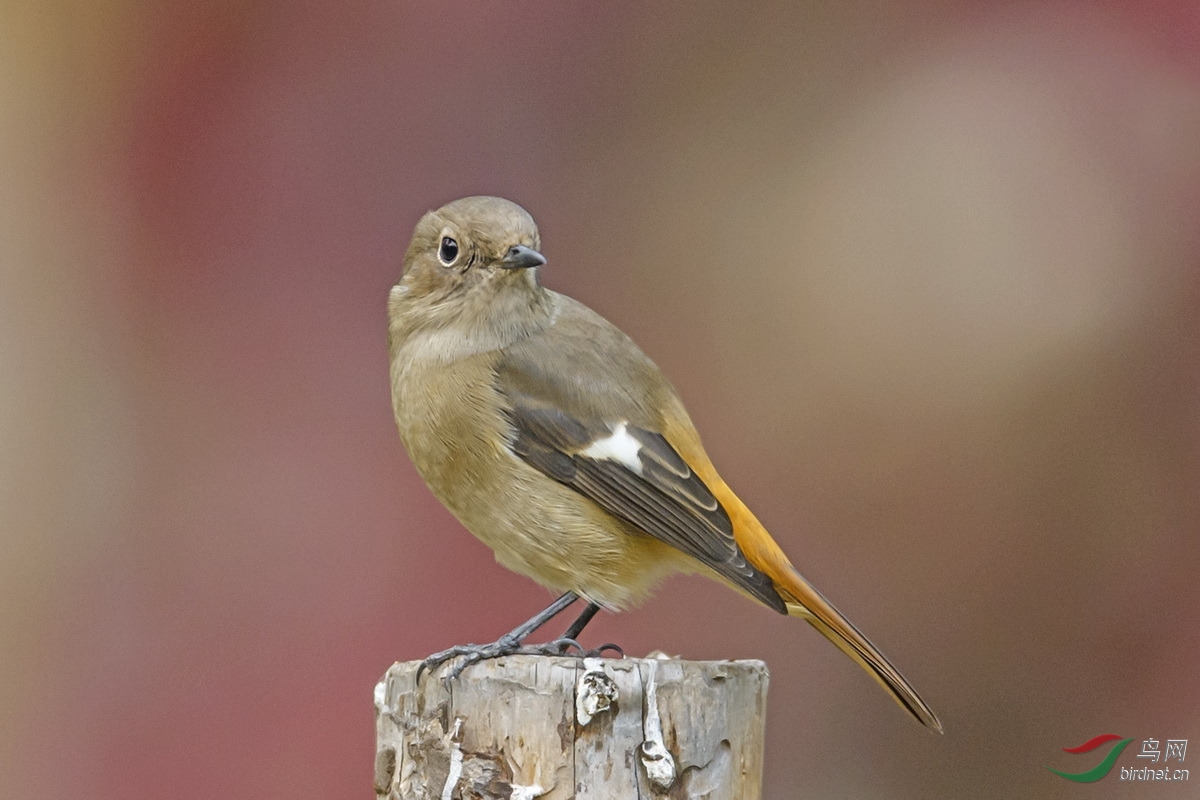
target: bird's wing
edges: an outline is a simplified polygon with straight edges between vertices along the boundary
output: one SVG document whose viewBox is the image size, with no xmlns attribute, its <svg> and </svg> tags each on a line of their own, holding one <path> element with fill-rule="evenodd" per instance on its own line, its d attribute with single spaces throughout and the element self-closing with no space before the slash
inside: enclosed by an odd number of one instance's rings
<svg viewBox="0 0 1200 800">
<path fill-rule="evenodd" d="M 689 555 L 782 614 L 787 608 L 769 577 L 749 562 L 737 544 L 728 512 L 660 430 L 663 426 L 655 421 L 657 401 L 645 393 L 667 392 L 676 404 L 673 391 L 651 363 L 628 339 L 621 343 L 633 348 L 627 363 L 601 359 L 595 340 L 558 334 L 550 340 L 529 342 L 507 354 L 497 367 L 497 387 L 506 401 L 506 411 L 513 430 L 512 453 L 549 477 L 571 487 L 613 515 Z M 597 335 L 611 335 L 616 329 L 595 331 Z"/>
</svg>

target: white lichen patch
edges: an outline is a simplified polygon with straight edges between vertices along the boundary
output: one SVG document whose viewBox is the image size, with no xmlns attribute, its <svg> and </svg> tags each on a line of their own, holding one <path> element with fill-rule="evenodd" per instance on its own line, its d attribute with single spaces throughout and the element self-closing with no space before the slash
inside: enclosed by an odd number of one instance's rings
<svg viewBox="0 0 1200 800">
<path fill-rule="evenodd" d="M 657 789 L 665 792 L 670 789 L 676 779 L 676 768 L 674 759 L 664 743 L 657 701 L 657 686 L 656 682 L 657 662 L 650 659 L 647 663 L 648 673 L 644 691 L 645 703 L 645 710 L 643 732 L 644 740 L 640 747 L 640 759 L 650 783 Z"/>
<path fill-rule="evenodd" d="M 579 725 L 587 726 L 597 714 L 608 712 L 620 697 L 615 681 L 605 672 L 599 659 L 589 658 L 583 661 L 585 669 L 577 681 L 575 696 L 576 719 Z"/>
</svg>

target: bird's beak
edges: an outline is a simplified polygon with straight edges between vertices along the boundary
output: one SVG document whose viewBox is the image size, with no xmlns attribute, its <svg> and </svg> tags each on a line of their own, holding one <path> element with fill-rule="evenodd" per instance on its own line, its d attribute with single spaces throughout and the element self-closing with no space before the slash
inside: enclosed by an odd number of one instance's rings
<svg viewBox="0 0 1200 800">
<path fill-rule="evenodd" d="M 499 266 L 506 269 L 527 269 L 541 266 L 546 263 L 546 259 L 537 251 L 523 245 L 515 245 L 508 250 L 504 258 L 499 262 Z"/>
</svg>

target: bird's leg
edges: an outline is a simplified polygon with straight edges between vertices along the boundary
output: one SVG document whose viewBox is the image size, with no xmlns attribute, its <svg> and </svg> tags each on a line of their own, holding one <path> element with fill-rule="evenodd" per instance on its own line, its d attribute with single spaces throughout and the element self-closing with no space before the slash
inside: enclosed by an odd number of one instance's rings
<svg viewBox="0 0 1200 800">
<path fill-rule="evenodd" d="M 588 605 L 579 616 L 562 635 L 560 639 L 576 640 L 586 626 L 600 610 L 600 605 L 590 601 Z"/>
<path fill-rule="evenodd" d="M 501 637 L 495 642 L 481 645 L 473 644 L 455 646 L 427 657 L 418 668 L 415 680 L 419 681 L 423 670 L 433 669 L 454 658 L 461 657 L 461 661 L 453 667 L 446 679 L 453 680 L 469 665 L 485 659 L 495 658 L 520 652 L 529 653 L 562 654 L 572 646 L 579 647 L 575 641 L 561 639 L 536 647 L 523 647 L 522 642 L 533 632 L 574 603 L 579 598 L 574 592 L 566 592 L 544 610 L 510 632 Z"/>
<path fill-rule="evenodd" d="M 557 641 L 565 643 L 577 644 L 576 640 L 586 626 L 601 609 L 599 605 L 590 601 L 587 607 Z M 581 655 L 585 657 L 602 657 L 605 652 L 613 651 L 620 657 L 624 657 L 623 649 L 612 643 L 606 643 L 592 650 L 582 652 Z"/>
</svg>

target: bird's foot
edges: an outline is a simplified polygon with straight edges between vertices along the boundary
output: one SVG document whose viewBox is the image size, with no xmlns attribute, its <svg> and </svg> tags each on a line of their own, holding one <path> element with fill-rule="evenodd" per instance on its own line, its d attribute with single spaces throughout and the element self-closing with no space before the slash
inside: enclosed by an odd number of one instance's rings
<svg viewBox="0 0 1200 800">
<path fill-rule="evenodd" d="M 479 661 L 512 654 L 521 649 L 521 641 L 511 634 L 507 634 L 496 641 L 488 644 L 474 644 L 458 645 L 428 656 L 417 669 L 416 680 L 419 684 L 422 673 L 426 670 L 432 671 L 443 664 L 455 658 L 461 659 L 452 669 L 446 679 L 448 681 L 458 676 L 468 666 Z"/>
<path fill-rule="evenodd" d="M 615 654 L 615 658 L 624 658 L 624 652 L 617 644 L 607 643 L 593 649 L 586 650 L 574 639 L 563 637 L 556 640 L 539 645 L 527 646 L 520 648 L 515 652 L 523 654 L 563 656 L 582 658 L 602 658 L 609 654 Z"/>
<path fill-rule="evenodd" d="M 458 645 L 431 655 L 425 659 L 417 669 L 416 680 L 420 681 L 421 674 L 427 670 L 432 671 L 451 660 L 458 659 L 442 679 L 447 683 L 459 677 L 466 668 L 481 661 L 511 655 L 571 656 L 580 658 L 591 657 L 603 657 L 606 652 L 616 652 L 620 658 L 624 657 L 623 651 L 613 643 L 605 644 L 592 650 L 584 650 L 577 640 L 569 638 L 562 638 L 535 645 L 524 645 L 512 635 L 507 635 L 494 642 L 480 645 L 476 644 Z"/>
</svg>

